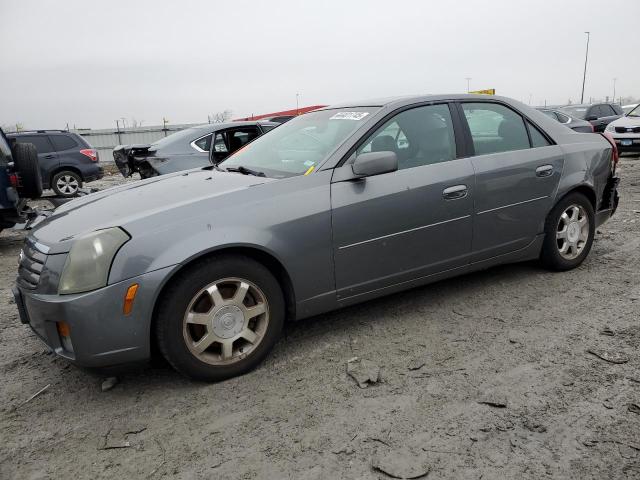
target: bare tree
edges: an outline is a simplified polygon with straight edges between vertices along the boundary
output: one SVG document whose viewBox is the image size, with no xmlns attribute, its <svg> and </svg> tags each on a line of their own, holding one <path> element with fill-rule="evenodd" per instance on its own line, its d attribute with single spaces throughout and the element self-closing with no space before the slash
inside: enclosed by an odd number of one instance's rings
<svg viewBox="0 0 640 480">
<path fill-rule="evenodd" d="M 19 132 L 25 130 L 24 126 L 23 124 L 19 122 L 14 122 L 16 123 L 10 123 L 2 124 L 0 127 L 6 133 Z"/>
<path fill-rule="evenodd" d="M 232 110 L 226 109 L 226 110 L 219 112 L 217 112 L 211 115 L 208 115 L 208 119 L 209 123 L 222 123 L 226 122 L 230 120 L 232 116 Z"/>
</svg>

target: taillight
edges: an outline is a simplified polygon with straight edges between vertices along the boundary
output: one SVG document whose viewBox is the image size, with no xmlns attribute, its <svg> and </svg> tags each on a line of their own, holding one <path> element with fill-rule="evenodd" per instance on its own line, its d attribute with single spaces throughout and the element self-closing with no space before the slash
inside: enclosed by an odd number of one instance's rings
<svg viewBox="0 0 640 480">
<path fill-rule="evenodd" d="M 604 131 L 606 132 L 602 133 L 603 137 L 609 142 L 612 147 L 612 162 L 614 166 L 618 164 L 619 158 L 619 154 L 618 149 L 613 136 L 608 132 Z"/>
<path fill-rule="evenodd" d="M 92 161 L 97 162 L 98 160 L 98 154 L 96 150 L 94 149 L 84 149 L 80 150 L 80 153 L 90 158 Z"/>
<path fill-rule="evenodd" d="M 10 174 L 9 177 L 10 183 L 13 188 L 17 188 L 19 185 L 19 180 L 17 175 L 15 174 Z"/>
</svg>

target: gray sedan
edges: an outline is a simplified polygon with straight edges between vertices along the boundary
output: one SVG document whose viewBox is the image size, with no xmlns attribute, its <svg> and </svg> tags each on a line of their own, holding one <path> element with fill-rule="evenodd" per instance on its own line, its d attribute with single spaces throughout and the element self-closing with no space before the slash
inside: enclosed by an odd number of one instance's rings
<svg viewBox="0 0 640 480">
<path fill-rule="evenodd" d="M 538 107 L 538 110 L 567 127 L 577 132 L 584 133 L 593 133 L 594 129 L 591 123 L 587 121 L 570 115 L 566 112 L 563 112 L 555 109 Z"/>
<path fill-rule="evenodd" d="M 128 177 L 137 171 L 142 179 L 164 174 L 205 166 L 220 162 L 235 151 L 261 135 L 277 127 L 280 123 L 264 121 L 248 121 L 207 124 L 188 128 L 174 133 L 151 144 L 120 145 L 114 148 L 113 155 L 116 165 L 123 176 Z"/>
<path fill-rule="evenodd" d="M 15 296 L 21 317 L 58 355 L 83 366 L 98 367 L 148 359 L 155 346 L 178 371 L 195 379 L 215 381 L 244 373 L 258 364 L 275 344 L 286 320 L 297 320 L 461 274 L 501 264 L 538 258 L 549 270 L 569 270 L 581 264 L 591 250 L 595 229 L 612 215 L 617 205 L 616 147 L 600 134 L 576 134 L 542 113 L 508 98 L 468 95 L 452 95 L 366 101 L 330 107 L 297 117 L 238 151 L 219 165 L 166 175 L 89 195 L 60 207 L 31 232 L 22 253 Z"/>
</svg>

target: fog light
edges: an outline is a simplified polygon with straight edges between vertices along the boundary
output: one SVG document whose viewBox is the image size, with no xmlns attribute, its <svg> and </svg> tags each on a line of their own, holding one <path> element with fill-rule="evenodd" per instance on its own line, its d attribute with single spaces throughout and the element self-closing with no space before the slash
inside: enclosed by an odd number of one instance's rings
<svg viewBox="0 0 640 480">
<path fill-rule="evenodd" d="M 66 322 L 62 321 L 56 323 L 57 329 L 60 339 L 62 345 L 64 349 L 70 352 L 74 352 L 73 347 L 70 337 L 70 327 Z"/>
<path fill-rule="evenodd" d="M 138 284 L 132 284 L 127 290 L 124 300 L 123 309 L 123 313 L 128 316 L 131 312 L 133 307 L 133 303 L 138 290 L 139 286 Z"/>
</svg>

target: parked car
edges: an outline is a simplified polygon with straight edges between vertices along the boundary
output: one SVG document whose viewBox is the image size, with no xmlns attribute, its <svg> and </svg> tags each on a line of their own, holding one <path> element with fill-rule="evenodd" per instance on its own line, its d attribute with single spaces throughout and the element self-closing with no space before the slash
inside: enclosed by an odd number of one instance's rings
<svg viewBox="0 0 640 480">
<path fill-rule="evenodd" d="M 151 144 L 117 146 L 113 152 L 115 162 L 119 170 L 125 178 L 131 176 L 137 171 L 143 179 L 159 175 L 210 165 L 223 160 L 229 155 L 254 139 L 280 125 L 280 123 L 263 121 L 249 121 L 245 122 L 215 123 L 202 125 L 181 130 Z"/>
<path fill-rule="evenodd" d="M 6 228 L 10 228 L 17 224 L 27 222 L 32 212 L 27 205 L 27 199 L 40 197 L 42 193 L 42 184 L 35 146 L 28 144 L 16 144 L 8 139 L 0 128 L 0 231 Z"/>
<path fill-rule="evenodd" d="M 593 125 L 595 132 L 604 132 L 607 125 L 613 121 L 621 117 L 624 113 L 622 109 L 619 105 L 611 103 L 598 103 L 596 104 L 586 104 L 568 105 L 560 108 L 561 110 L 576 118 L 588 121 Z"/>
<path fill-rule="evenodd" d="M 479 95 L 426 96 L 343 104 L 301 115 L 259 138 L 219 164 L 120 186 L 71 201 L 38 223 L 27 238 L 14 293 L 21 317 L 58 355 L 83 366 L 96 367 L 149 359 L 153 344 L 179 372 L 200 380 L 219 380 L 238 375 L 256 366 L 275 344 L 285 320 L 297 320 L 464 273 L 506 263 L 539 258 L 550 270 L 568 270 L 579 266 L 590 252 L 596 228 L 613 214 L 617 206 L 616 146 L 603 135 L 575 133 L 535 109 L 508 98 Z"/>
<path fill-rule="evenodd" d="M 614 139 L 620 152 L 623 153 L 640 153 L 640 106 L 636 106 L 633 110 L 629 111 L 626 115 L 612 122 L 608 125 L 606 130 Z"/>
<path fill-rule="evenodd" d="M 584 133 L 594 133 L 594 128 L 591 123 L 569 115 L 565 112 L 555 109 L 539 107 L 537 109 L 549 117 L 568 127 L 577 132 Z"/>
<path fill-rule="evenodd" d="M 53 189 L 56 195 L 66 198 L 76 196 L 84 184 L 99 179 L 103 177 L 103 170 L 99 163 L 98 152 L 80 135 L 62 130 L 39 130 L 7 134 L 10 139 L 15 139 L 17 144 L 35 144 L 44 189 Z"/>
</svg>

